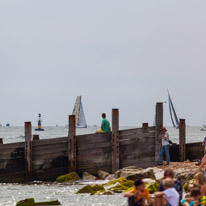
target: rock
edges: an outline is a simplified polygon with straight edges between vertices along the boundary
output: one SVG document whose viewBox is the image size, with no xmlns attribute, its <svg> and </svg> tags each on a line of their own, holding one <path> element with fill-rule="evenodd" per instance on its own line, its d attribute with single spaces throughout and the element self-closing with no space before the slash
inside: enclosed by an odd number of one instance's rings
<svg viewBox="0 0 206 206">
<path fill-rule="evenodd" d="M 34 198 L 29 198 L 31 199 L 27 199 L 17 202 L 16 206 L 33 206 L 40 205 L 38 206 L 42 205 L 40 206 L 47 205 L 61 205 L 61 203 L 57 200 L 51 201 L 39 202 L 35 203 Z"/>
<path fill-rule="evenodd" d="M 30 198 L 28 199 L 22 200 L 18 202 L 17 202 L 16 206 L 34 206 L 35 205 L 34 198 Z"/>
<path fill-rule="evenodd" d="M 121 183 L 119 184 L 126 182 L 127 180 L 127 178 L 125 177 L 121 177 L 113 180 L 111 180 L 107 183 L 104 185 L 107 186 L 114 185 L 116 183 Z"/>
<path fill-rule="evenodd" d="M 107 175 L 106 180 L 111 180 L 116 179 L 116 175 L 114 174 L 112 174 L 108 176 Z"/>
<path fill-rule="evenodd" d="M 106 192 L 103 186 L 102 185 L 98 185 L 94 184 L 96 185 L 87 185 L 82 188 L 76 192 L 76 194 L 87 193 L 92 194 L 90 195 L 98 194 Z"/>
<path fill-rule="evenodd" d="M 98 179 L 94 176 L 86 172 L 84 172 L 82 178 L 82 180 L 95 180 Z"/>
<path fill-rule="evenodd" d="M 61 203 L 57 200 L 53 201 L 39 202 L 35 203 L 35 206 L 37 205 L 41 206 L 46 205 L 61 205 Z"/>
<path fill-rule="evenodd" d="M 111 174 L 107 172 L 102 170 L 99 170 L 98 173 L 98 177 L 101 179 L 105 179 Z"/>
<path fill-rule="evenodd" d="M 160 181 L 159 182 L 163 179 L 164 175 L 164 170 L 160 168 L 156 167 L 155 167 L 153 168 L 152 168 L 156 178 L 156 180 Z"/>
<path fill-rule="evenodd" d="M 196 184 L 194 179 L 187 181 L 183 186 L 183 187 L 185 191 L 185 192 L 189 192 L 189 186 L 190 184 L 193 185 L 194 189 L 195 187 L 199 188 L 198 187 Z"/>
<path fill-rule="evenodd" d="M 152 168 L 143 169 L 135 167 L 127 167 L 122 169 L 121 169 L 116 172 L 115 171 L 115 175 L 117 178 L 121 177 L 125 177 L 129 180 L 133 180 L 134 181 L 138 179 L 148 178 L 155 179 L 156 179 L 155 175 Z"/>
<path fill-rule="evenodd" d="M 187 169 L 182 168 L 175 170 L 175 178 L 179 179 L 181 181 L 182 185 L 183 185 L 190 180 L 194 178 L 195 173 L 195 169 Z"/>
<path fill-rule="evenodd" d="M 114 195 L 114 193 L 110 191 L 107 191 L 103 192 L 96 192 L 95 195 Z"/>
<path fill-rule="evenodd" d="M 145 182 L 145 189 L 146 187 L 149 191 L 149 193 L 153 193 L 158 191 L 160 185 L 159 182 L 150 178 L 145 178 L 146 179 L 143 179 L 144 184 Z"/>
<path fill-rule="evenodd" d="M 110 188 L 109 190 L 116 193 L 121 193 L 125 191 L 134 186 L 134 181 L 130 180 L 128 180 L 120 184 L 115 185 L 115 186 Z"/>
<path fill-rule="evenodd" d="M 79 175 L 75 172 L 72 172 L 65 175 L 62 175 L 58 177 L 57 177 L 56 181 L 59 182 L 70 182 L 70 183 L 80 179 Z"/>
</svg>

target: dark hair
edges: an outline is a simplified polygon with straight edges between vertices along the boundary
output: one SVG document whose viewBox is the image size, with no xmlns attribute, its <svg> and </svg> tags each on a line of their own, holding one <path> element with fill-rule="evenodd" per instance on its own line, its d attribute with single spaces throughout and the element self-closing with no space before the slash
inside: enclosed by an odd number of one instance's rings
<svg viewBox="0 0 206 206">
<path fill-rule="evenodd" d="M 195 196 L 201 195 L 201 193 L 200 189 L 196 188 L 191 191 L 191 196 L 193 197 L 197 197 Z"/>
<path fill-rule="evenodd" d="M 106 114 L 104 113 L 102 113 L 102 118 L 106 118 Z"/>
<path fill-rule="evenodd" d="M 169 176 L 172 178 L 174 178 L 174 170 L 169 168 L 165 170 L 164 173 L 164 178 L 167 178 Z"/>
<path fill-rule="evenodd" d="M 134 184 L 136 187 L 143 184 L 145 183 L 141 180 L 136 180 Z"/>
</svg>

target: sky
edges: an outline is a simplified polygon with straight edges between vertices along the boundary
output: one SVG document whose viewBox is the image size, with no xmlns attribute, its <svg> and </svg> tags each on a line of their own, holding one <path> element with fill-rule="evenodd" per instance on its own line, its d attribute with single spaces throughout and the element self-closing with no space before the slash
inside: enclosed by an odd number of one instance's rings
<svg viewBox="0 0 206 206">
<path fill-rule="evenodd" d="M 203 124 L 206 111 L 206 94 L 205 90 L 206 78 L 206 0 L 167 0 L 147 1 L 127 0 L 106 0 L 102 1 L 92 0 L 80 0 L 76 1 L 64 0 L 0 0 L 0 124 L 4 125 L 8 122 L 12 125 L 23 126 L 25 121 L 31 121 L 33 125 L 37 125 L 38 113 L 42 114 L 43 125 L 67 125 L 68 117 L 72 112 L 76 97 L 82 94 L 82 101 L 85 114 L 88 125 L 100 125 L 102 112 L 107 113 L 107 117 L 111 122 L 111 114 L 112 108 L 119 108 L 120 126 L 140 126 L 144 121 L 152 125 L 154 119 L 156 102 L 168 101 L 167 89 L 169 89 L 178 117 L 186 119 L 186 124 L 192 126 L 199 126 Z M 164 125 L 172 126 L 169 114 L 168 103 L 164 103 Z"/>
</svg>

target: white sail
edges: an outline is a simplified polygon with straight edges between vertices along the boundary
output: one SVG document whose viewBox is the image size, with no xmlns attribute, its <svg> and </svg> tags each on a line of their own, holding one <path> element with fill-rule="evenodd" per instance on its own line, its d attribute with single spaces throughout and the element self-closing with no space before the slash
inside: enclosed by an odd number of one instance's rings
<svg viewBox="0 0 206 206">
<path fill-rule="evenodd" d="M 73 111 L 73 113 L 71 114 L 75 115 L 76 123 L 76 127 L 81 128 L 86 128 L 87 126 L 87 125 L 84 113 L 83 108 L 81 101 L 81 96 L 78 96 L 76 100 L 75 105 Z"/>
</svg>

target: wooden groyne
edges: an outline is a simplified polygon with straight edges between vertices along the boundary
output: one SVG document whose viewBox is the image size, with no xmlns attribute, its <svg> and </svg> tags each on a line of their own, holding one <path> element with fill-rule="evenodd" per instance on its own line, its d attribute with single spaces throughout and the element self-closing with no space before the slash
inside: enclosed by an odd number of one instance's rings
<svg viewBox="0 0 206 206">
<path fill-rule="evenodd" d="M 112 109 L 112 132 L 104 134 L 97 133 L 82 135 L 76 135 L 75 120 L 75 116 L 69 116 L 69 127 L 68 136 L 50 139 L 41 140 L 37 134 L 32 136 L 31 129 L 31 122 L 25 122 L 25 142 L 5 144 L 0 144 L 0 182 L 20 182 L 37 180 L 44 181 L 51 181 L 55 180 L 57 176 L 73 171 L 77 171 L 80 175 L 86 171 L 96 176 L 99 169 L 104 170 L 111 173 L 116 171 L 121 168 L 129 166 L 148 167 L 153 166 L 157 163 L 159 150 L 159 142 L 158 137 L 160 129 L 163 125 L 163 103 L 157 103 L 156 108 L 156 127 L 149 127 L 147 123 L 143 123 L 142 128 L 138 128 L 123 130 L 119 130 L 119 113 L 118 109 Z M 180 136 L 181 141 L 179 145 L 173 144 L 170 151 L 171 156 L 171 160 L 178 161 L 183 161 L 187 159 L 195 159 L 200 156 L 200 143 L 189 144 L 185 144 L 185 121 L 181 119 Z"/>
</svg>

